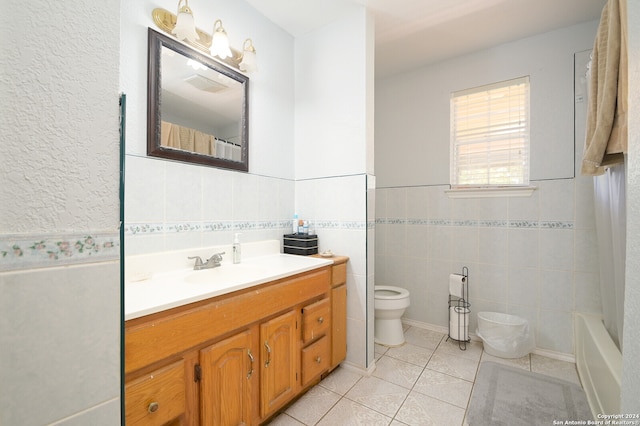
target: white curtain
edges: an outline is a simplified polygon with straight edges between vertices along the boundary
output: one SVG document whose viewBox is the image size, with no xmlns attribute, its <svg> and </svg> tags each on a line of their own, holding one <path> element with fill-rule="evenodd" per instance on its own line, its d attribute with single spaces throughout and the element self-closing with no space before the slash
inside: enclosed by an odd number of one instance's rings
<svg viewBox="0 0 640 426">
<path fill-rule="evenodd" d="M 608 169 L 604 175 L 594 177 L 596 229 L 598 241 L 598 250 L 600 262 L 600 283 L 604 324 L 612 338 L 622 351 L 622 336 L 624 312 L 625 263 L 626 255 L 626 215 L 625 164 L 619 164 Z"/>
</svg>

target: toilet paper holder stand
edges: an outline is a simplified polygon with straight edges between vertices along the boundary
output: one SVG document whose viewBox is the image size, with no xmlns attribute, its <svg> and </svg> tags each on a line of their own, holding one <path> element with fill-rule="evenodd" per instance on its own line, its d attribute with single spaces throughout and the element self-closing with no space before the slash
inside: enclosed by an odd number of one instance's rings
<svg viewBox="0 0 640 426">
<path fill-rule="evenodd" d="M 469 335 L 469 326 L 470 304 L 468 300 L 469 271 L 466 266 L 462 268 L 462 278 L 461 298 L 455 295 L 449 294 L 448 301 L 449 325 L 449 329 L 447 341 L 450 339 L 458 342 L 459 349 L 465 351 L 470 340 Z M 453 331 L 452 328 L 452 321 L 453 323 Z"/>
</svg>

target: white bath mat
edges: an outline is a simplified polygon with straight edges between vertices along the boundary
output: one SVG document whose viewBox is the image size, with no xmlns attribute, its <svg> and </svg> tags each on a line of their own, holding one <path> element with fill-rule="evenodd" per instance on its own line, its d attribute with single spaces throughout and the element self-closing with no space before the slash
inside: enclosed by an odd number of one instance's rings
<svg viewBox="0 0 640 426">
<path fill-rule="evenodd" d="M 593 420 L 585 393 L 579 385 L 563 380 L 518 368 L 490 362 L 482 362 L 473 389 L 467 416 L 469 426 L 521 426 L 543 425 L 548 426 L 554 424 L 554 420 L 564 424 L 568 420 Z"/>
</svg>

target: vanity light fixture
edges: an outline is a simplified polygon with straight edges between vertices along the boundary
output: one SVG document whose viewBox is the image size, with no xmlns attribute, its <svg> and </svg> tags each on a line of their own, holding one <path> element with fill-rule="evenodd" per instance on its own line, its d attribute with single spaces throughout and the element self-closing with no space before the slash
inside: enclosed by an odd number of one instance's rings
<svg viewBox="0 0 640 426">
<path fill-rule="evenodd" d="M 227 35 L 226 31 L 222 25 L 222 21 L 219 19 L 214 22 L 210 52 L 212 56 L 217 56 L 223 59 L 233 56 L 231 52 Z"/>
<path fill-rule="evenodd" d="M 243 71 L 252 72 L 257 71 L 256 51 L 250 38 L 245 40 L 243 44 L 243 50 L 242 59 L 239 65 L 239 69 Z"/>
<path fill-rule="evenodd" d="M 184 0 L 184 5 L 181 7 L 183 0 L 179 0 L 177 16 L 175 26 L 171 33 L 176 36 L 180 40 L 186 40 L 192 43 L 196 41 L 199 37 L 196 31 L 194 20 L 193 13 L 188 4 L 188 0 Z"/>
<path fill-rule="evenodd" d="M 245 72 L 257 72 L 256 59 L 256 52 L 251 39 L 246 39 L 243 45 L 243 52 L 239 51 L 230 46 L 227 35 L 220 19 L 215 20 L 212 35 L 195 27 L 193 13 L 188 4 L 188 0 L 179 0 L 177 16 L 164 8 L 157 8 L 152 11 L 152 18 L 159 29 L 196 48 L 235 68 Z"/>
</svg>

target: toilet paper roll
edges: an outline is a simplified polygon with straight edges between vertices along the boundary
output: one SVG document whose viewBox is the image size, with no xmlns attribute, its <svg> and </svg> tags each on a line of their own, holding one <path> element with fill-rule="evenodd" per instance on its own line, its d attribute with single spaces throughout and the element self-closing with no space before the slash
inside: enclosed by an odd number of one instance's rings
<svg viewBox="0 0 640 426">
<path fill-rule="evenodd" d="M 449 336 L 455 340 L 465 341 L 469 340 L 469 319 L 470 311 L 468 308 L 451 306 L 450 309 L 449 332 Z"/>
<path fill-rule="evenodd" d="M 463 287 L 466 281 L 466 277 L 462 275 L 458 274 L 451 274 L 449 278 L 449 294 L 456 297 L 460 298 L 464 295 L 462 293 Z"/>
</svg>

